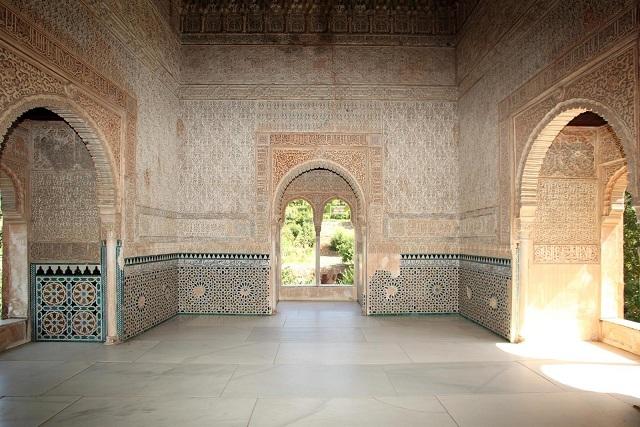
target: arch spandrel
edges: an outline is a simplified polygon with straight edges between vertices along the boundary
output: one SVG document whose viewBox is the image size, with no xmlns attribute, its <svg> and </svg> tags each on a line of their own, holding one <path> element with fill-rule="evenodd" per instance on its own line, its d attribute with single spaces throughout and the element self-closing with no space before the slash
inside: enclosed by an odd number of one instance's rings
<svg viewBox="0 0 640 427">
<path fill-rule="evenodd" d="M 115 166 L 115 162 L 104 135 L 97 125 L 82 108 L 69 99 L 58 96 L 48 95 L 40 95 L 25 98 L 6 109 L 0 116 L 0 135 L 3 145 L 9 131 L 24 113 L 35 108 L 44 108 L 51 111 L 61 117 L 81 138 L 87 147 L 95 166 L 97 181 L 96 191 L 98 207 L 102 224 L 116 224 L 120 210 L 119 202 L 118 176 L 118 170 Z"/>
<path fill-rule="evenodd" d="M 637 194 L 637 178 L 634 165 L 636 165 L 636 146 L 634 142 L 633 134 L 623 123 L 611 109 L 600 103 L 585 99 L 573 99 L 560 103 L 545 115 L 544 119 L 533 130 L 526 143 L 518 164 L 516 176 L 516 204 L 518 217 L 522 218 L 535 216 L 536 205 L 538 198 L 538 179 L 543 162 L 549 148 L 559 133 L 573 118 L 582 113 L 590 111 L 597 114 L 607 121 L 622 143 L 629 168 L 629 190 L 633 195 Z"/>
</svg>

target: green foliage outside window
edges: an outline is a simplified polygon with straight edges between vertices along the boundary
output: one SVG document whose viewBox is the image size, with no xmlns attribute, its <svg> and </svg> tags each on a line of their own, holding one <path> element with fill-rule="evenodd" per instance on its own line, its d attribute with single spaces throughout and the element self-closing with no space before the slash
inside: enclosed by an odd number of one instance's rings
<svg viewBox="0 0 640 427">
<path fill-rule="evenodd" d="M 330 243 L 330 249 L 338 253 L 346 267 L 343 273 L 337 278 L 338 284 L 351 285 L 354 283 L 354 264 L 353 264 L 355 244 L 354 234 L 353 230 L 346 230 L 343 228 L 338 228 L 332 237 Z"/>
<path fill-rule="evenodd" d="M 626 192 L 625 197 L 624 224 L 624 318 L 633 321 L 640 322 L 640 255 L 639 251 L 640 247 L 640 228 L 630 194 Z"/>
<path fill-rule="evenodd" d="M 295 285 L 314 284 L 314 279 L 315 257 L 314 253 L 315 239 L 315 230 L 313 222 L 313 213 L 312 208 L 309 203 L 303 200 L 294 200 L 287 205 L 284 222 L 281 233 L 282 263 L 282 270 L 281 277 L 283 285 Z"/>
<path fill-rule="evenodd" d="M 345 202 L 339 199 L 334 199 L 329 202 L 325 204 L 323 215 L 323 220 L 350 220 L 351 218 L 349 205 Z"/>
<path fill-rule="evenodd" d="M 332 236 L 330 244 L 330 249 L 338 253 L 341 257 L 343 263 L 353 263 L 354 245 L 354 235 L 353 231 L 348 231 L 342 228 L 338 228 L 333 236 Z"/>
</svg>

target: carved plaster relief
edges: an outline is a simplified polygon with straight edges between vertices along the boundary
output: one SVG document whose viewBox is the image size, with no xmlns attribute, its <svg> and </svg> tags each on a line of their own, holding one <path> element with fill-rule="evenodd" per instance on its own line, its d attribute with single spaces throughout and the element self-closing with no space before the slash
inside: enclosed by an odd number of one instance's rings
<svg viewBox="0 0 640 427">
<path fill-rule="evenodd" d="M 36 260 L 85 261 L 99 261 L 100 224 L 96 190 L 96 173 L 93 162 L 85 145 L 72 128 L 63 121 L 58 122 L 28 122 L 32 157 L 30 163 L 30 221 L 31 225 L 30 246 L 31 258 Z"/>
</svg>

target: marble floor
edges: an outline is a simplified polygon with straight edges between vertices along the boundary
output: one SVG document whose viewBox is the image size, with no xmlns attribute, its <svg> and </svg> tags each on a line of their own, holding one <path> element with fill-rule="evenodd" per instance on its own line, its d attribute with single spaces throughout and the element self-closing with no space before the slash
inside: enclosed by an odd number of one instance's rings
<svg viewBox="0 0 640 427">
<path fill-rule="evenodd" d="M 640 426 L 640 411 L 632 406 L 640 403 L 640 358 L 596 342 L 558 345 L 509 344 L 487 330 L 457 315 L 362 317 L 356 304 L 287 302 L 279 304 L 279 314 L 271 317 L 219 316 L 178 316 L 117 347 L 85 343 L 32 343 L 0 354 L 0 425 L 5 426 L 259 426 L 605 426 Z"/>
</svg>

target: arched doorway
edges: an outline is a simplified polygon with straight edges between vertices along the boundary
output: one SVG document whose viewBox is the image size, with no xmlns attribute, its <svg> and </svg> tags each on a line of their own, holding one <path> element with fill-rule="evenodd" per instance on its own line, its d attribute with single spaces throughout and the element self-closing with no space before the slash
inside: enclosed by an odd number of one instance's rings
<svg viewBox="0 0 640 427">
<path fill-rule="evenodd" d="M 628 133 L 612 113 L 604 107 L 581 100 L 564 103 L 548 114 L 544 122 L 540 124 L 528 143 L 528 153 L 519 167 L 518 182 L 519 227 L 517 239 L 518 255 L 518 284 L 514 290 L 516 301 L 516 326 L 518 340 L 601 340 L 601 319 L 619 312 L 620 299 L 614 300 L 624 285 L 623 274 L 623 239 L 622 212 L 624 208 L 624 192 L 629 182 L 633 182 L 628 172 L 635 163 Z"/>
<path fill-rule="evenodd" d="M 278 300 L 303 300 L 358 301 L 363 302 L 364 286 L 359 280 L 362 275 L 363 235 L 359 220 L 362 216 L 359 211 L 360 204 L 355 192 L 343 175 L 333 170 L 319 167 L 304 170 L 289 179 L 276 198 L 276 209 L 278 229 L 276 237 L 276 294 Z M 307 274 L 294 274 L 289 260 L 297 257 L 299 261 L 302 256 L 308 258 L 304 264 L 307 268 L 297 267 L 298 271 L 306 270 Z M 296 236 L 302 236 L 296 251 L 292 252 L 291 223 L 296 223 Z M 305 221 L 301 218 L 300 207 L 304 207 Z M 341 252 L 345 252 L 344 262 Z M 313 270 L 313 274 L 308 274 L 308 270 Z M 294 218 L 294 212 L 298 217 Z"/>
<path fill-rule="evenodd" d="M 110 157 L 93 127 L 66 101 L 50 99 L 37 101 L 33 99 L 24 102 L 10 110 L 21 112 L 3 135 L 2 145 L 0 187 L 5 199 L 6 220 L 3 225 L 3 318 L 29 318 L 34 340 L 104 341 L 107 335 L 106 314 L 107 301 L 105 252 L 101 243 L 106 229 L 114 230 L 116 207 L 116 195 Z M 51 104 L 52 108 L 34 106 Z M 7 123 L 8 112 L 1 121 Z"/>
</svg>

